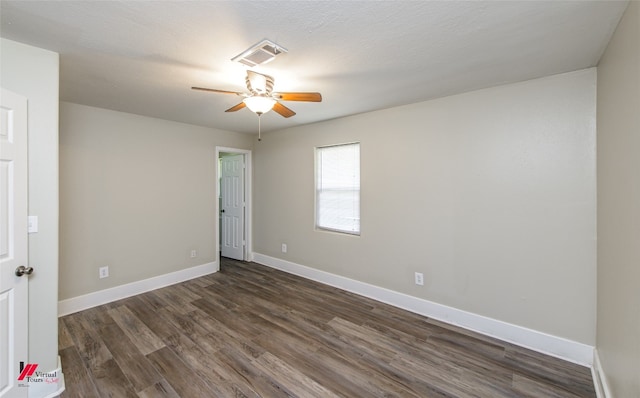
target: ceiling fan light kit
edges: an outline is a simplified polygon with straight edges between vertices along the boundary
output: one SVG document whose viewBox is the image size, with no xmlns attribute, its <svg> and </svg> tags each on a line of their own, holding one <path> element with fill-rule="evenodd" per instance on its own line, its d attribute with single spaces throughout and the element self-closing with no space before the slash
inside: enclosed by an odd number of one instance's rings
<svg viewBox="0 0 640 398">
<path fill-rule="evenodd" d="M 235 112 L 246 107 L 257 115 L 259 119 L 259 140 L 261 140 L 260 133 L 260 116 L 272 110 L 286 118 L 294 116 L 295 112 L 282 104 L 278 101 L 289 101 L 322 102 L 322 95 L 317 92 L 273 92 L 274 84 L 274 78 L 248 69 L 245 81 L 249 93 L 230 91 L 199 87 L 193 87 L 191 89 L 211 92 L 236 95 L 244 98 L 242 102 L 226 110 L 225 112 Z M 288 51 L 284 48 L 268 40 L 264 40 L 232 59 L 246 65 L 253 66 L 268 62 L 281 53 Z"/>
<path fill-rule="evenodd" d="M 275 106 L 276 100 L 270 97 L 264 96 L 252 96 L 244 99 L 243 101 L 246 106 L 252 111 L 260 116 L 261 115 L 268 112 Z"/>
<path fill-rule="evenodd" d="M 318 102 L 322 102 L 322 95 L 317 92 L 272 92 L 274 79 L 270 76 L 247 70 L 247 76 L 245 80 L 249 93 L 222 90 L 209 88 L 197 87 L 191 87 L 195 90 L 226 94 L 233 94 L 245 98 L 242 102 L 226 110 L 226 112 L 234 112 L 247 107 L 255 113 L 272 109 L 277 113 L 286 118 L 294 116 L 295 112 L 282 104 L 278 101 L 291 101 Z M 268 104 L 269 109 L 265 110 Z"/>
</svg>

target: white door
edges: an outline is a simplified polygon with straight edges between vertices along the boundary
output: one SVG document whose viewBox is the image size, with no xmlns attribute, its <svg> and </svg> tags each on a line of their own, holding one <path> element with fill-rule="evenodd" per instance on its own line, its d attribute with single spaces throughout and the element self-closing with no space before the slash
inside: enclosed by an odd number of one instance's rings
<svg viewBox="0 0 640 398">
<path fill-rule="evenodd" d="M 28 267 L 27 216 L 27 99 L 2 88 L 0 96 L 0 397 L 27 397 L 26 378 L 19 382 L 20 370 L 19 362 L 28 362 L 28 280 L 27 275 L 20 277 L 15 274 L 19 266 Z"/>
<path fill-rule="evenodd" d="M 221 256 L 239 260 L 244 260 L 244 225 L 245 209 L 244 186 L 244 175 L 245 171 L 244 162 L 244 155 L 240 154 L 239 155 L 225 156 L 221 158 L 221 206 L 220 210 L 221 230 Z"/>
</svg>

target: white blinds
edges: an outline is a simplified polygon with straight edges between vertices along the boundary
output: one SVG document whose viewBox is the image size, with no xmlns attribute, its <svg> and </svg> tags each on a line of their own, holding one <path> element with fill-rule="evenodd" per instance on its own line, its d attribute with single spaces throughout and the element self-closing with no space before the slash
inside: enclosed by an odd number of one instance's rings
<svg viewBox="0 0 640 398">
<path fill-rule="evenodd" d="M 316 224 L 319 228 L 354 234 L 360 234 L 360 143 L 354 143 L 334 146 L 316 148 Z"/>
</svg>

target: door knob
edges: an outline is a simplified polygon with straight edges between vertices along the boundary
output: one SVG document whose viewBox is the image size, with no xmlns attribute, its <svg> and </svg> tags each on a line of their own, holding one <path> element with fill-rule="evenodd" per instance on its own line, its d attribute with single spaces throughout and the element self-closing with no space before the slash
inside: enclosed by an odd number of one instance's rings
<svg viewBox="0 0 640 398">
<path fill-rule="evenodd" d="M 31 267 L 27 267 L 20 265 L 22 266 L 17 267 L 15 271 L 15 275 L 17 276 L 30 275 L 33 273 L 34 269 Z"/>
</svg>

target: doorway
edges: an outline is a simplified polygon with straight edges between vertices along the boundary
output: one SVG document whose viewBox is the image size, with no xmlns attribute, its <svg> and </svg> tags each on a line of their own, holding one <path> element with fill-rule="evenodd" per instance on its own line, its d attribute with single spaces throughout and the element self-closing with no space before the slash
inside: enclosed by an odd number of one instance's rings
<svg viewBox="0 0 640 398">
<path fill-rule="evenodd" d="M 216 147 L 216 153 L 218 170 L 216 211 L 217 209 L 218 235 L 217 243 L 218 263 L 219 268 L 220 256 L 243 261 L 250 261 L 251 245 L 250 239 L 251 235 L 251 151 L 232 148 Z"/>
</svg>

